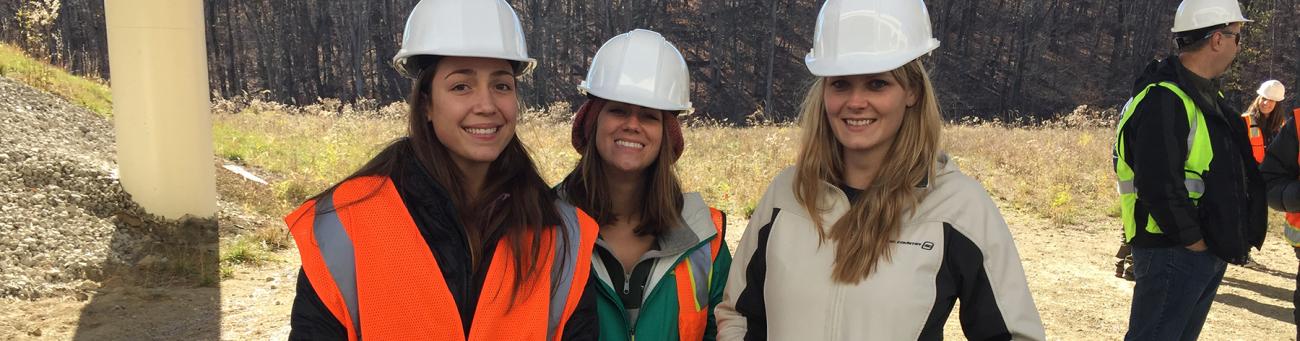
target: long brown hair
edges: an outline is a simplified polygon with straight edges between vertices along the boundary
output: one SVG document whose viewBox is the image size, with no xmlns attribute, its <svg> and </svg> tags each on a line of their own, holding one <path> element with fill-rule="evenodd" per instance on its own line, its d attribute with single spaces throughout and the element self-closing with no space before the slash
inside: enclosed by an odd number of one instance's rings
<svg viewBox="0 0 1300 341">
<path fill-rule="evenodd" d="M 830 209 L 822 200 L 832 185 L 844 183 L 844 160 L 842 146 L 835 137 L 826 116 L 824 100 L 824 77 L 815 80 L 804 99 L 800 120 L 802 129 L 800 157 L 796 162 L 796 179 L 793 188 L 796 199 L 810 215 L 822 242 L 829 240 L 837 244 L 832 279 L 845 283 L 856 283 L 873 273 L 879 261 L 890 259 L 889 244 L 899 233 L 903 221 L 914 209 L 923 195 L 915 188 L 935 173 L 934 164 L 938 154 L 942 123 L 933 87 L 919 59 L 889 72 L 905 89 L 916 92 L 921 100 L 917 104 L 907 108 L 901 125 L 874 179 L 850 205 L 849 211 L 826 230 L 821 214 Z"/>
<path fill-rule="evenodd" d="M 435 57 L 420 63 L 425 65 L 418 74 L 409 97 L 408 136 L 394 141 L 363 166 L 344 180 L 365 176 L 378 175 L 388 177 L 397 172 L 403 160 L 414 159 L 449 196 L 468 238 L 473 266 L 477 268 L 485 255 L 482 246 L 496 235 L 506 239 L 511 252 L 515 277 L 512 299 L 541 272 L 540 260 L 545 259 L 542 247 L 546 229 L 562 223 L 554 204 L 556 196 L 548 187 L 518 136 L 513 136 L 503 151 L 490 165 L 479 195 L 472 198 L 462 184 L 466 183 L 465 176 L 452 160 L 448 149 L 436 136 L 428 116 L 432 109 L 432 82 L 438 62 Z M 561 227 L 557 233 L 566 233 Z"/>
<path fill-rule="evenodd" d="M 1282 102 L 1275 102 L 1273 111 L 1265 118 L 1259 107 L 1264 99 L 1263 96 L 1257 96 L 1255 100 L 1251 103 L 1245 113 L 1251 115 L 1257 120 L 1265 135 L 1269 138 L 1275 135 L 1285 123 L 1287 116 L 1282 107 Z"/>
<path fill-rule="evenodd" d="M 643 173 L 643 194 L 641 192 L 640 221 L 633 231 L 639 235 L 648 235 L 661 236 L 671 229 L 680 225 L 683 201 L 681 187 L 674 170 L 675 158 L 669 138 L 668 129 L 662 129 L 661 142 L 657 158 Z M 586 144 L 576 167 L 561 183 L 568 201 L 589 214 L 602 226 L 616 222 L 619 217 L 613 212 L 611 196 L 605 172 L 605 160 L 600 156 L 596 146 L 595 136 L 598 129 L 587 129 Z M 599 115 L 606 100 L 589 97 L 588 101 L 598 101 L 600 107 L 593 105 L 588 115 Z M 676 113 L 662 112 L 664 118 Z M 598 117 L 591 121 L 597 121 Z"/>
</svg>

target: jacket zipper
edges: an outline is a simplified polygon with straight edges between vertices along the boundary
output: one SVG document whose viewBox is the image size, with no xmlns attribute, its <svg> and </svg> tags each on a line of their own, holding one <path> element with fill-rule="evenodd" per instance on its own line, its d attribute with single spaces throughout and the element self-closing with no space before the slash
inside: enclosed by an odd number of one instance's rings
<svg viewBox="0 0 1300 341">
<path fill-rule="evenodd" d="M 624 276 L 622 295 L 626 295 L 630 293 L 630 283 L 632 274 L 630 273 L 626 273 L 625 271 Z M 635 265 L 634 264 L 634 268 L 639 265 L 639 263 Z"/>
<path fill-rule="evenodd" d="M 626 310 L 622 303 L 621 297 L 616 292 L 614 299 L 618 308 L 624 312 L 623 316 L 629 320 L 628 337 L 629 341 L 636 341 L 636 336 L 635 332 L 637 323 L 635 325 L 628 317 Z M 707 238 L 690 248 L 677 257 L 676 261 L 670 266 L 670 269 L 677 266 L 681 262 L 686 261 L 686 257 L 697 248 L 707 246 L 716 236 Z M 662 279 L 643 297 L 654 297 L 663 286 L 664 281 Z M 630 291 L 630 275 L 625 275 L 626 280 L 624 282 L 624 292 Z M 615 291 L 615 288 L 610 287 L 610 291 Z M 644 299 L 643 304 L 642 308 L 644 308 Z M 634 264 L 633 268 L 637 267 Z"/>
</svg>

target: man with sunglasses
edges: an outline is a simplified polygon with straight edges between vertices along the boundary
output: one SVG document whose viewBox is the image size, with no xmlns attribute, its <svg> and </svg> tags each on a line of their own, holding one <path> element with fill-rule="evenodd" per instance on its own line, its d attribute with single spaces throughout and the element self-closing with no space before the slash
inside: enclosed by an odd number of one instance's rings
<svg viewBox="0 0 1300 341">
<path fill-rule="evenodd" d="M 1240 50 L 1242 25 L 1250 20 L 1245 19 L 1236 0 L 1184 0 L 1177 9 L 1173 30 L 1178 53 L 1150 63 L 1136 80 L 1130 101 L 1125 105 L 1117 133 L 1115 163 L 1121 200 L 1125 242 L 1130 244 L 1135 266 L 1135 288 L 1126 340 L 1192 340 L 1198 337 L 1228 263 L 1243 264 L 1248 260 L 1249 246 L 1261 247 L 1266 230 L 1266 210 L 1263 183 L 1254 162 L 1242 120 L 1235 113 L 1241 112 L 1226 102 L 1213 79 L 1225 73 Z"/>
</svg>

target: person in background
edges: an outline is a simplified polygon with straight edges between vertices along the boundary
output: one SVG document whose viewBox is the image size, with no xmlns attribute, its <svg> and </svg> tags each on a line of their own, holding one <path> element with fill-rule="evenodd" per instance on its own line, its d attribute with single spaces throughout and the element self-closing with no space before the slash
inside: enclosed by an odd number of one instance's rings
<svg viewBox="0 0 1300 341">
<path fill-rule="evenodd" d="M 1283 229 L 1284 238 L 1292 247 L 1300 264 L 1300 141 L 1300 127 L 1297 127 L 1296 117 L 1300 117 L 1300 107 L 1298 107 L 1286 121 L 1277 135 L 1273 137 L 1266 149 L 1266 155 L 1259 169 L 1267 187 L 1267 199 L 1269 207 L 1285 213 L 1287 225 Z M 1300 297 L 1300 269 L 1298 269 L 1296 280 L 1297 289 L 1293 293 L 1293 322 L 1300 322 Z M 1296 337 L 1300 339 L 1300 327 L 1297 327 Z M 1281 111 L 1273 115 L 1281 115 Z"/>
<path fill-rule="evenodd" d="M 1198 338 L 1228 264 L 1246 264 L 1250 247 L 1261 247 L 1266 231 L 1266 212 L 1263 183 L 1251 152 L 1245 124 L 1237 115 L 1241 112 L 1227 103 L 1213 79 L 1225 73 L 1241 49 L 1242 24 L 1247 23 L 1236 0 L 1184 0 L 1177 9 L 1172 30 L 1178 50 L 1176 54 L 1150 63 L 1134 82 L 1132 97 L 1124 107 L 1114 149 L 1125 241 L 1131 245 L 1135 268 L 1135 284 L 1126 340 L 1186 340 Z"/>
<path fill-rule="evenodd" d="M 1287 118 L 1278 107 L 1285 98 L 1285 87 L 1279 80 L 1269 80 L 1262 83 L 1256 92 L 1258 95 L 1241 115 L 1247 127 L 1247 132 L 1250 142 L 1253 155 L 1257 163 L 1262 163 L 1265 155 L 1265 148 L 1278 132 Z"/>
</svg>

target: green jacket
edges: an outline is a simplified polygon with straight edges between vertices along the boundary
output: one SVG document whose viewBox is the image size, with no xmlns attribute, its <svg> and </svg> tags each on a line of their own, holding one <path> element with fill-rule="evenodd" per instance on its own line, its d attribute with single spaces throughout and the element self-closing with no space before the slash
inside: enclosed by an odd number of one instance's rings
<svg viewBox="0 0 1300 341">
<path fill-rule="evenodd" d="M 706 251 L 711 251 L 711 242 L 716 238 L 724 238 L 718 232 L 724 228 L 715 228 L 710 208 L 705 204 L 698 193 L 685 193 L 682 216 L 687 228 L 675 228 L 659 238 L 659 249 L 648 252 L 642 259 L 653 258 L 654 264 L 647 286 L 647 290 L 635 324 L 630 323 L 622 301 L 612 285 L 608 272 L 599 257 L 593 257 L 592 278 L 599 283 L 596 298 L 601 340 L 640 340 L 647 341 L 679 339 L 679 326 L 678 281 L 674 272 L 680 263 L 687 261 L 688 255 L 702 248 Z M 731 255 L 724 241 L 711 265 L 711 274 L 708 283 L 708 320 L 704 335 L 704 340 L 715 340 L 717 330 L 713 310 L 721 301 L 731 262 Z M 597 240 L 597 247 L 608 248 L 602 241 Z"/>
</svg>

